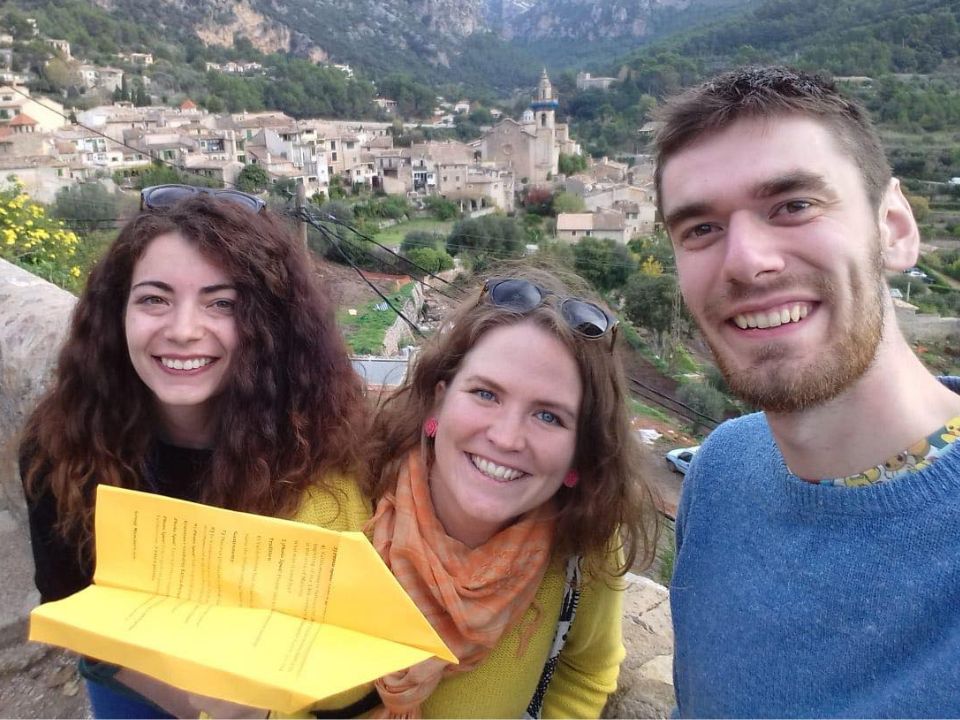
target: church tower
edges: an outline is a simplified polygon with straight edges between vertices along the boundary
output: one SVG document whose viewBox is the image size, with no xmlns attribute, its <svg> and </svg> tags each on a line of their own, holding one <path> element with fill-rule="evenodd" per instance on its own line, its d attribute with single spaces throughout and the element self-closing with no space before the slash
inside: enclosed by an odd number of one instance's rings
<svg viewBox="0 0 960 720">
<path fill-rule="evenodd" d="M 535 97 L 530 108 L 534 115 L 534 125 L 532 129 L 534 136 L 531 158 L 533 162 L 530 177 L 533 182 L 543 182 L 558 174 L 559 154 L 557 143 L 556 111 L 559 103 L 553 92 L 545 67 L 542 72 Z"/>
<path fill-rule="evenodd" d="M 530 107 L 534 111 L 537 128 L 548 128 L 552 130 L 555 128 L 555 113 L 558 106 L 558 100 L 554 97 L 551 83 L 547 74 L 546 68 L 544 67 L 539 82 L 536 96 Z"/>
</svg>

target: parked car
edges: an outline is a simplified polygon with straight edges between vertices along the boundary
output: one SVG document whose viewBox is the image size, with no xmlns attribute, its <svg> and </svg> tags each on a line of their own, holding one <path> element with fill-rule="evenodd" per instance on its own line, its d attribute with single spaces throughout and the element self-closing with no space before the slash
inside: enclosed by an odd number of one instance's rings
<svg viewBox="0 0 960 720">
<path fill-rule="evenodd" d="M 685 475 L 694 456 L 699 449 L 699 445 L 685 448 L 676 448 L 666 453 L 665 458 L 672 471 L 678 473 Z"/>
</svg>

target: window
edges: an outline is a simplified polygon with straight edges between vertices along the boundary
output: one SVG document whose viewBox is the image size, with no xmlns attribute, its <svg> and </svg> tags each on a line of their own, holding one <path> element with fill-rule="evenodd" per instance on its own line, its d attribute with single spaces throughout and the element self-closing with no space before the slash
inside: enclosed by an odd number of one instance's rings
<svg viewBox="0 0 960 720">
<path fill-rule="evenodd" d="M 338 161 L 337 160 L 337 154 L 336 152 L 332 152 L 331 155 L 331 160 L 334 162 Z"/>
<path fill-rule="evenodd" d="M 336 150 L 336 140 L 331 140 L 330 143 L 330 149 L 332 150 Z"/>
</svg>

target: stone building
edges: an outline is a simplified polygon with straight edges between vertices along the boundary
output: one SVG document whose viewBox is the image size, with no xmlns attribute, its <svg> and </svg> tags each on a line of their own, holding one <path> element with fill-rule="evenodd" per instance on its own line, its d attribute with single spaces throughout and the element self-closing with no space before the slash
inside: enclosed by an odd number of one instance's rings
<svg viewBox="0 0 960 720">
<path fill-rule="evenodd" d="M 558 100 L 554 94 L 551 83 L 544 68 L 539 82 L 536 95 L 520 122 L 507 118 L 497 124 L 475 143 L 483 160 L 509 166 L 520 181 L 534 184 L 546 182 L 558 175 L 559 154 L 580 154 L 579 145 L 571 140 L 567 124 L 555 122 Z"/>
</svg>

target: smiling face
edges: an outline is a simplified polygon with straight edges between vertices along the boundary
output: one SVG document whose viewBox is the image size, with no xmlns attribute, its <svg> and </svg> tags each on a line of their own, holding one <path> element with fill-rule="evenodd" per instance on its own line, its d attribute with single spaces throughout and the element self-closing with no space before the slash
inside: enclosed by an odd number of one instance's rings
<svg viewBox="0 0 960 720">
<path fill-rule="evenodd" d="M 431 495 L 437 515 L 449 535 L 472 547 L 477 547 L 521 515 L 545 503 L 557 493 L 574 460 L 582 390 L 579 368 L 571 353 L 560 340 L 530 320 L 489 330 L 472 348 L 449 385 L 439 388 L 434 462 L 430 477 Z"/>
<path fill-rule="evenodd" d="M 175 442 L 190 445 L 207 445 L 210 440 L 215 401 L 226 385 L 237 344 L 237 331 L 234 315 L 237 293 L 228 276 L 178 233 L 160 235 L 150 243 L 134 268 L 125 315 L 125 330 L 129 355 L 135 371 L 152 393 L 169 439 Z"/>
<path fill-rule="evenodd" d="M 865 372 L 876 355 L 885 317 L 886 297 L 880 249 L 879 212 L 871 207 L 857 167 L 840 149 L 825 126 L 805 117 L 791 116 L 767 120 L 743 119 L 682 149 L 664 164 L 662 179 L 662 209 L 674 247 L 682 292 L 733 392 L 760 408 L 785 413 L 817 405 L 838 395 Z"/>
</svg>

